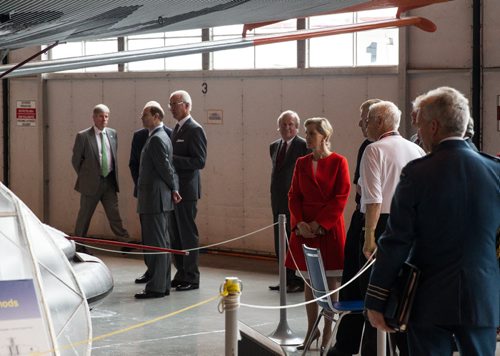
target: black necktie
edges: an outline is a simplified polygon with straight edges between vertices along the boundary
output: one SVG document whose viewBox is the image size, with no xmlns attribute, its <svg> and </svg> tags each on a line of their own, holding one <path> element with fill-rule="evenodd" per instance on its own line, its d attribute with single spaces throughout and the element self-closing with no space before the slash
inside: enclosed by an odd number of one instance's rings
<svg viewBox="0 0 500 356">
<path fill-rule="evenodd" d="M 174 141 L 177 134 L 178 134 L 179 128 L 179 124 L 178 122 L 175 126 L 175 127 L 172 134 L 172 142 Z"/>
<path fill-rule="evenodd" d="M 281 146 L 276 159 L 276 167 L 280 169 L 283 164 L 285 159 L 287 147 L 287 143 L 288 142 L 284 141 Z"/>
</svg>

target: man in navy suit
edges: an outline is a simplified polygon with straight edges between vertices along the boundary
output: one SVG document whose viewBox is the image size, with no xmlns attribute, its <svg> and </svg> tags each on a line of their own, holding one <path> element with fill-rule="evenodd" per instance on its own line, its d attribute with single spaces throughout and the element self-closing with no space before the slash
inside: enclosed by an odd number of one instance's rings
<svg viewBox="0 0 500 356">
<path fill-rule="evenodd" d="M 286 214 L 286 229 L 287 237 L 290 238 L 290 214 L 288 206 L 288 192 L 290 188 L 296 161 L 299 158 L 311 152 L 307 147 L 306 142 L 302 137 L 298 136 L 298 131 L 300 123 L 300 119 L 297 113 L 290 110 L 282 112 L 277 121 L 278 127 L 281 138 L 275 141 L 270 144 L 270 155 L 272 162 L 271 187 L 271 202 L 273 217 L 273 221 L 276 223 L 280 214 Z M 295 275 L 295 271 L 287 268 L 286 273 L 287 293 L 304 291 L 304 284 L 301 278 Z M 279 257 L 279 226 L 274 224 L 274 238 L 276 255 Z M 279 285 L 277 286 L 268 286 L 272 290 L 279 290 Z"/>
<path fill-rule="evenodd" d="M 390 216 L 387 228 L 378 242 L 377 258 L 373 268 L 365 302 L 369 319 L 373 326 L 388 332 L 392 331 L 385 322 L 383 316 L 389 291 L 399 271 L 406 260 L 418 267 L 422 273 L 408 327 L 409 348 L 412 355 L 450 355 L 452 351 L 452 336 L 454 336 L 460 353 L 464 355 L 494 355 L 496 344 L 496 328 L 499 324 L 500 278 L 495 249 L 495 235 L 500 223 L 500 159 L 476 152 L 462 139 L 470 116 L 468 101 L 458 90 L 447 87 L 441 87 L 427 93 L 419 102 L 416 120 L 420 136 L 429 155 L 411 162 L 404 168 L 392 202 Z"/>
<path fill-rule="evenodd" d="M 181 250 L 197 248 L 199 244 L 198 230 L 195 221 L 197 213 L 197 202 L 201 197 L 201 188 L 200 171 L 205 166 L 207 150 L 207 139 L 202 126 L 191 117 L 192 101 L 190 95 L 185 91 L 179 90 L 173 92 L 170 96 L 169 107 L 172 114 L 177 123 L 171 136 L 173 148 L 173 163 L 179 178 L 179 192 L 182 197 L 182 201 L 175 205 L 172 224 L 171 225 L 172 247 Z M 200 271 L 198 267 L 199 251 L 191 251 L 188 256 L 174 255 L 174 262 L 177 272 L 172 281 L 172 286 L 178 291 L 187 291 L 199 288 Z"/>
</svg>

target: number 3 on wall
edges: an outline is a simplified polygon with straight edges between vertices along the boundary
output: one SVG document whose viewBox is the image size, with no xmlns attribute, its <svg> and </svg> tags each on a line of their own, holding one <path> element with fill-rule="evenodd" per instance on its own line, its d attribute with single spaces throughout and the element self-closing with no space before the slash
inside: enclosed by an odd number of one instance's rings
<svg viewBox="0 0 500 356">
<path fill-rule="evenodd" d="M 207 93 L 208 89 L 208 84 L 205 82 L 203 82 L 202 85 L 202 93 L 205 94 Z"/>
</svg>

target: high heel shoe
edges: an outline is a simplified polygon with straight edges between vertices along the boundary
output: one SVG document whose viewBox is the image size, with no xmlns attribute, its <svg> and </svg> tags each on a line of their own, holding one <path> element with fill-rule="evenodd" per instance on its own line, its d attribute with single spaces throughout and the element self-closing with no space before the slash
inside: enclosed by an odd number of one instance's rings
<svg viewBox="0 0 500 356">
<path fill-rule="evenodd" d="M 328 351 L 326 348 L 330 346 L 330 339 L 332 336 L 332 330 L 325 330 L 324 328 L 323 332 L 323 336 L 320 351 L 320 356 L 321 356 L 325 355 Z"/>
<path fill-rule="evenodd" d="M 320 329 L 316 329 L 313 336 L 310 344 L 312 344 L 315 340 L 316 342 L 316 349 L 318 346 L 319 338 L 321 334 L 322 333 L 318 330 Z M 306 337 L 303 343 L 297 346 L 296 350 L 304 350 L 305 348 L 306 343 L 309 336 L 307 334 Z"/>
</svg>

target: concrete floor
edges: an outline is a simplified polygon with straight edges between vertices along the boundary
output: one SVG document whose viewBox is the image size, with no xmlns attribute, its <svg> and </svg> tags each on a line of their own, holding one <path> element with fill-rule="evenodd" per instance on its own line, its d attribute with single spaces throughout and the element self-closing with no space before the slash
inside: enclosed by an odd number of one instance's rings
<svg viewBox="0 0 500 356">
<path fill-rule="evenodd" d="M 113 292 L 91 311 L 93 330 L 93 338 L 99 338 L 92 343 L 92 356 L 153 355 L 157 356 L 178 355 L 193 355 L 208 356 L 225 354 L 224 340 L 225 336 L 225 315 L 218 312 L 218 299 L 188 310 L 184 309 L 217 296 L 226 276 L 236 276 L 244 283 L 240 302 L 257 305 L 275 306 L 279 305 L 279 293 L 268 290 L 268 286 L 277 284 L 278 278 L 277 262 L 271 261 L 221 255 L 200 254 L 201 289 L 184 292 L 171 291 L 170 296 L 158 299 L 138 300 L 134 298 L 134 294 L 142 290 L 144 285 L 135 284 L 133 280 L 143 274 L 145 267 L 140 256 L 128 256 L 96 251 L 96 256 L 102 259 L 111 270 L 113 275 L 115 284 Z M 267 336 L 273 333 L 279 322 L 279 310 L 270 310 L 240 307 L 238 311 L 238 319 L 262 334 Z M 288 324 L 296 336 L 303 338 L 307 327 L 305 307 L 287 309 Z M 303 293 L 287 294 L 287 304 L 299 303 L 304 301 Z M 296 356 L 302 354 L 294 347 L 284 347 L 287 355 Z M 314 344 L 312 349 L 307 355 L 320 355 Z M 131 327 L 153 320 L 153 323 L 135 328 Z M 500 356 L 500 346 L 497 342 L 496 356 Z M 124 331 L 113 335 L 105 336 L 117 331 Z"/>
<path fill-rule="evenodd" d="M 220 286 L 228 276 L 236 276 L 243 282 L 243 289 L 240 302 L 249 304 L 279 306 L 279 293 L 268 290 L 268 286 L 278 284 L 278 271 L 276 262 L 272 261 L 229 256 L 200 254 L 201 276 L 200 289 L 186 292 L 179 292 L 172 290 L 170 296 L 158 299 L 138 300 L 134 298 L 134 294 L 142 290 L 144 285 L 135 284 L 133 280 L 146 270 L 143 261 L 137 257 L 127 257 L 116 254 L 98 252 L 94 254 L 103 260 L 112 272 L 115 284 L 113 292 L 91 311 L 94 338 L 141 323 L 170 314 L 172 315 L 153 323 L 94 341 L 92 347 L 92 356 L 123 355 L 224 355 L 225 351 L 224 341 L 225 315 L 220 313 L 217 308 L 219 299 L 186 311 L 181 310 L 207 300 L 218 295 Z M 264 335 L 270 335 L 276 328 L 279 321 L 279 310 L 267 310 L 243 307 L 238 310 L 238 319 Z M 299 337 L 303 337 L 307 326 L 304 306 L 287 310 L 288 322 L 291 329 Z M 287 294 L 287 305 L 303 302 L 304 298 L 303 293 Z M 288 355 L 300 355 L 293 346 L 284 348 Z M 319 355 L 319 350 L 311 350 L 307 355 Z"/>
</svg>

